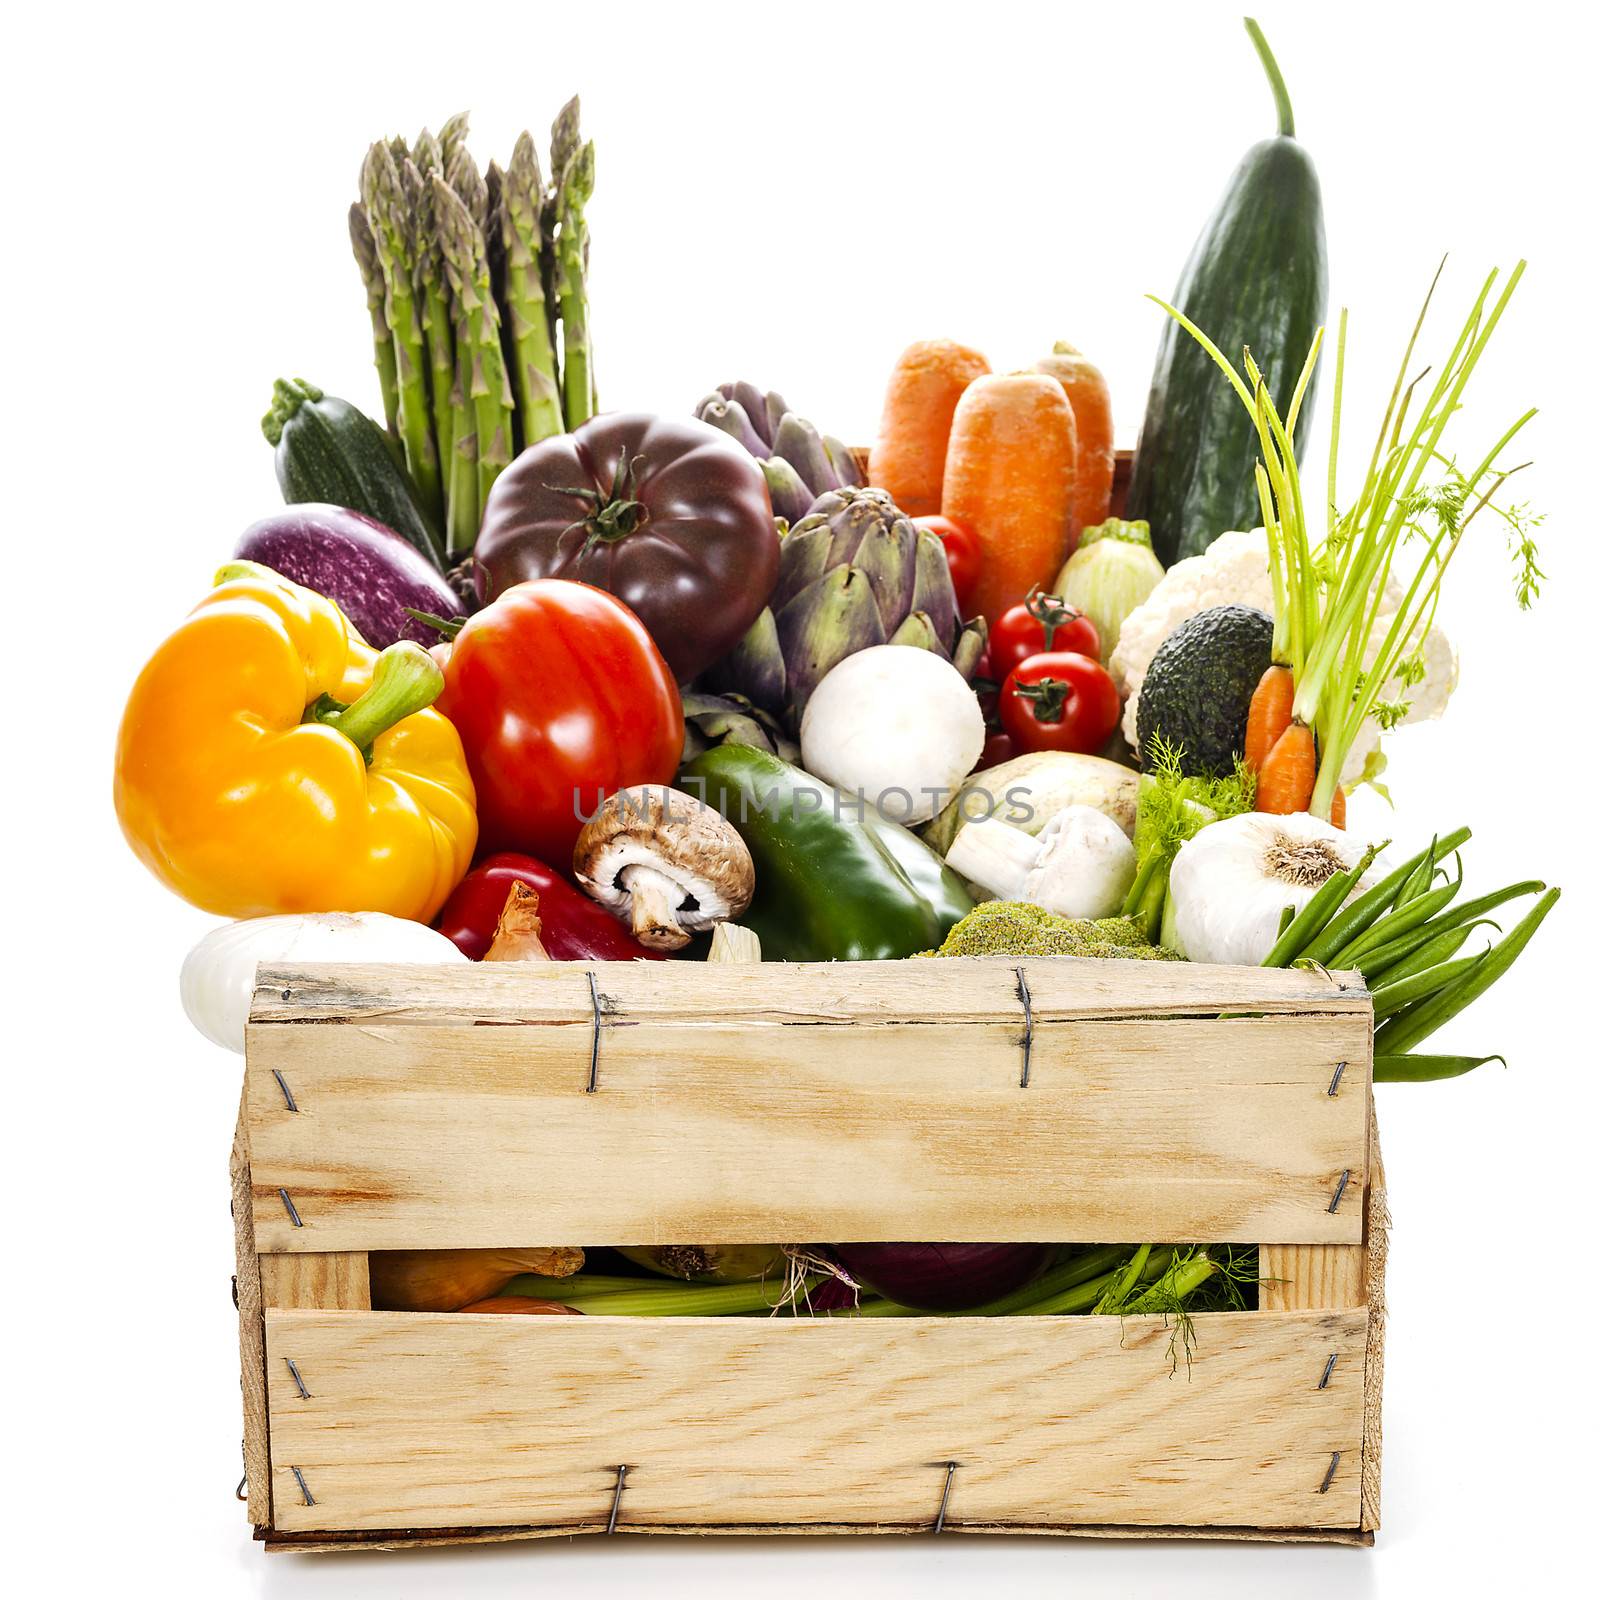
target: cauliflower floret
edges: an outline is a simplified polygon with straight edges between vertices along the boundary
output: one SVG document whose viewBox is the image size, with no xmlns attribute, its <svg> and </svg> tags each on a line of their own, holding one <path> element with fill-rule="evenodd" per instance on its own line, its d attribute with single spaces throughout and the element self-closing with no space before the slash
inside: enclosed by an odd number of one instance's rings
<svg viewBox="0 0 1600 1600">
<path fill-rule="evenodd" d="M 1200 612 L 1224 604 L 1244 604 L 1273 613 L 1273 599 L 1265 530 L 1223 532 L 1203 553 L 1174 563 L 1144 602 L 1125 621 L 1108 669 L 1125 697 L 1123 731 L 1128 744 L 1136 750 L 1138 701 L 1143 681 L 1157 649 L 1178 626 Z M 1441 629 L 1431 628 L 1422 646 L 1426 672 L 1421 682 L 1408 689 L 1391 679 L 1384 698 L 1407 699 L 1411 706 L 1402 724 L 1440 717 L 1457 681 L 1457 659 L 1453 648 Z M 1360 779 L 1379 743 L 1379 730 L 1369 718 L 1355 738 L 1340 778 L 1348 787 Z M 1369 659 L 1378 652 L 1384 635 L 1383 617 L 1392 615 L 1404 597 L 1399 584 L 1391 577 L 1370 648 Z"/>
</svg>

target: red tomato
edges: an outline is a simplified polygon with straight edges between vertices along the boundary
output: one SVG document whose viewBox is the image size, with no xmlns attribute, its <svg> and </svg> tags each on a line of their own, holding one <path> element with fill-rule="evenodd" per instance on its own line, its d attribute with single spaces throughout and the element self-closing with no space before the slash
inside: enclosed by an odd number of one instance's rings
<svg viewBox="0 0 1600 1600">
<path fill-rule="evenodd" d="M 568 864 L 582 823 L 606 794 L 629 785 L 670 783 L 680 760 L 685 730 L 678 690 L 663 657 L 634 613 L 606 592 L 565 579 L 538 579 L 515 585 L 466 621 L 450 652 L 438 708 L 457 727 L 476 789 L 481 847 L 524 851 L 545 862 Z"/>
<path fill-rule="evenodd" d="M 1056 652 L 1033 656 L 1010 673 L 1000 693 L 1000 722 L 1021 752 L 1051 750 L 1093 754 L 1102 748 L 1118 723 L 1121 708 L 1119 694 L 1111 677 L 1097 661 L 1076 652 Z"/>
<path fill-rule="evenodd" d="M 982 567 L 982 552 L 976 536 L 967 528 L 940 515 L 935 514 L 914 519 L 915 525 L 935 533 L 943 542 L 959 611 L 963 619 L 972 614 L 972 598 Z"/>
<path fill-rule="evenodd" d="M 1010 672 L 1032 656 L 1053 652 L 1076 652 L 1098 662 L 1101 642 L 1094 624 L 1084 613 L 1035 587 L 1025 601 L 1006 610 L 991 628 L 988 648 L 995 678 L 1003 680 Z"/>
<path fill-rule="evenodd" d="M 1002 732 L 996 732 L 990 734 L 984 746 L 975 771 L 985 771 L 1010 760 L 1018 753 L 1016 745 L 1009 734 Z"/>
</svg>

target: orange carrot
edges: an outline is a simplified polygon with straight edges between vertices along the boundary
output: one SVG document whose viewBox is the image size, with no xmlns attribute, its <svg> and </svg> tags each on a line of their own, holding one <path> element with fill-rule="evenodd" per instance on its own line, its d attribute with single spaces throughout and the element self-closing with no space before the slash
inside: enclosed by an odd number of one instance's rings
<svg viewBox="0 0 1600 1600">
<path fill-rule="evenodd" d="M 1274 663 L 1263 674 L 1251 698 L 1245 736 L 1244 762 L 1250 770 L 1259 774 L 1267 756 L 1291 720 L 1294 691 L 1293 675 L 1288 667 Z"/>
<path fill-rule="evenodd" d="M 1115 446 L 1109 389 L 1099 369 L 1067 342 L 1057 342 L 1051 353 L 1036 364 L 1035 370 L 1053 376 L 1061 383 L 1073 407 L 1078 437 L 1078 458 L 1072 534 L 1073 547 L 1084 528 L 1102 523 L 1108 515 L 1115 462 Z"/>
<path fill-rule="evenodd" d="M 1346 824 L 1346 801 L 1345 792 L 1341 786 L 1335 789 L 1330 808 L 1329 821 L 1335 828 L 1344 829 Z"/>
<path fill-rule="evenodd" d="M 916 342 L 901 355 L 891 375 L 877 439 L 870 453 L 867 482 L 885 489 L 907 515 L 915 518 L 940 511 L 947 448 L 953 416 L 963 391 L 976 379 L 991 372 L 986 359 L 978 352 L 948 339 Z"/>
<path fill-rule="evenodd" d="M 1023 600 L 1034 585 L 1050 585 L 1068 553 L 1078 442 L 1072 408 L 1059 381 L 1047 375 L 1027 372 L 978 378 L 962 395 L 954 416 L 946 462 L 942 514 L 975 533 L 983 562 L 972 605 L 992 626 L 1003 611 Z"/>
<path fill-rule="evenodd" d="M 1306 810 L 1310 802 L 1316 774 L 1316 753 L 1314 736 L 1310 727 L 1300 721 L 1290 721 L 1263 761 L 1258 778 L 1256 807 L 1259 812 L 1271 814 L 1287 814 Z"/>
</svg>

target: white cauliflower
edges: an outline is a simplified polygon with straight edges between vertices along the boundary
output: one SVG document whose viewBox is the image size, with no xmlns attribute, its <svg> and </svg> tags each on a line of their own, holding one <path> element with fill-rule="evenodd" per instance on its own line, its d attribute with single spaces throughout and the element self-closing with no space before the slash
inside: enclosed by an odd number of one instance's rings
<svg viewBox="0 0 1600 1600">
<path fill-rule="evenodd" d="M 1138 700 L 1146 672 L 1158 648 L 1179 625 L 1204 610 L 1229 603 L 1252 606 L 1272 614 L 1273 600 L 1265 530 L 1223 532 L 1203 553 L 1174 563 L 1144 602 L 1127 617 L 1107 668 L 1125 697 L 1123 731 L 1128 744 L 1136 750 Z M 1433 628 L 1424 642 L 1425 675 L 1420 683 L 1408 689 L 1391 679 L 1383 697 L 1410 701 L 1403 724 L 1440 717 L 1457 681 L 1457 661 L 1453 648 L 1441 629 Z M 1353 743 L 1340 778 L 1348 787 L 1361 779 L 1371 755 L 1379 749 L 1379 730 L 1369 718 Z M 1383 616 L 1392 615 L 1404 596 L 1398 583 L 1391 577 L 1370 648 L 1373 657 L 1381 646 L 1384 633 Z"/>
</svg>

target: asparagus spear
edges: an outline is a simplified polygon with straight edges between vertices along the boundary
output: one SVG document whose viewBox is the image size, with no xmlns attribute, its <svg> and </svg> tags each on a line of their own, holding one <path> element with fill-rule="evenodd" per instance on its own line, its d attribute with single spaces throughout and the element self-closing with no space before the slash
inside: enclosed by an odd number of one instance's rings
<svg viewBox="0 0 1600 1600">
<path fill-rule="evenodd" d="M 449 482 L 454 439 L 451 392 L 455 374 L 455 355 L 450 290 L 436 235 L 432 179 L 444 169 L 439 141 L 425 129 L 414 146 L 414 166 L 421 184 L 417 212 L 417 283 L 421 309 L 421 322 L 429 363 L 431 408 L 437 453 L 445 486 L 447 521 L 450 498 Z"/>
<path fill-rule="evenodd" d="M 440 170 L 447 173 L 454 160 L 458 151 L 464 148 L 468 131 L 469 117 L 467 111 L 452 115 L 442 124 L 438 138 L 441 159 Z"/>
<path fill-rule="evenodd" d="M 594 189 L 594 147 L 592 141 L 585 143 L 564 169 L 559 186 L 558 282 L 563 340 L 562 365 L 564 417 L 569 432 L 593 415 L 593 396 L 587 314 L 587 229 L 583 211 Z"/>
<path fill-rule="evenodd" d="M 389 431 L 395 434 L 398 408 L 395 350 L 384 312 L 385 287 L 376 247 L 365 213 L 360 203 L 351 204 L 349 212 L 349 228 L 352 246 L 366 292 L 369 314 L 371 318 L 375 365 L 377 369 L 385 419 Z"/>
<path fill-rule="evenodd" d="M 559 351 L 557 326 L 559 306 L 558 261 L 557 237 L 560 211 L 560 185 L 564 172 L 581 145 L 579 129 L 579 99 L 575 95 L 563 107 L 552 125 L 551 142 L 550 184 L 544 195 L 540 211 L 541 247 L 541 273 L 550 343 L 553 351 Z"/>
<path fill-rule="evenodd" d="M 436 231 L 457 310 L 458 370 L 466 374 L 465 396 L 472 406 L 476 437 L 478 493 L 480 508 L 498 474 L 510 460 L 512 398 L 501 351 L 498 313 L 489 278 L 486 241 L 470 213 L 451 185 L 436 177 L 433 184 Z"/>
<path fill-rule="evenodd" d="M 564 431 L 555 355 L 547 322 L 542 255 L 544 248 L 540 223 L 542 183 L 534 141 L 526 131 L 518 139 L 502 185 L 503 296 L 513 351 L 512 371 L 524 447 Z"/>
<path fill-rule="evenodd" d="M 398 426 L 407 465 L 424 503 L 436 516 L 442 504 L 441 483 L 429 404 L 423 335 L 414 296 L 414 244 L 400 174 L 389 146 L 382 142 L 372 145 L 362 169 L 362 195 L 385 285 L 385 315 L 395 343 Z"/>
</svg>

